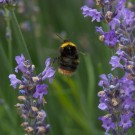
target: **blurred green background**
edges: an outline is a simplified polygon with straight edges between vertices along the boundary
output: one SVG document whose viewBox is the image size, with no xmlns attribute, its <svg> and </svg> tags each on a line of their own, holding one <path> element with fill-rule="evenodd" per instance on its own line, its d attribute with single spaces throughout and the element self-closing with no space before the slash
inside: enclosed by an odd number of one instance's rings
<svg viewBox="0 0 135 135">
<path fill-rule="evenodd" d="M 91 22 L 90 18 L 84 18 L 80 9 L 86 2 L 82 0 L 21 0 L 20 1 L 15 10 L 15 13 L 23 34 L 24 39 L 26 43 L 27 47 L 23 46 L 23 41 L 19 39 L 17 26 L 14 16 L 5 10 L 1 6 L 0 17 L 0 79 L 0 135 L 24 135 L 24 131 L 20 125 L 23 120 L 20 117 L 14 106 L 18 101 L 17 100 L 18 90 L 14 90 L 10 85 L 8 77 L 9 74 L 14 73 L 14 68 L 16 65 L 15 59 L 14 59 L 16 55 L 24 54 L 26 58 L 31 58 L 32 63 L 36 66 L 36 72 L 39 73 L 44 69 L 44 62 L 47 57 L 55 58 L 59 54 L 58 50 L 62 42 L 56 35 L 56 33 L 65 39 L 68 38 L 77 45 L 78 49 L 86 55 L 80 54 L 80 64 L 74 76 L 70 77 L 64 76 L 57 73 L 54 80 L 52 84 L 46 82 L 49 86 L 48 90 L 49 94 L 45 97 L 47 102 L 44 109 L 47 113 L 47 121 L 51 126 L 50 130 L 49 135 L 101 135 L 104 131 L 101 127 L 101 123 L 98 119 L 99 115 L 100 116 L 104 114 L 98 108 L 99 99 L 97 96 L 98 91 L 102 89 L 98 87 L 99 75 L 105 73 L 109 73 L 110 67 L 108 63 L 111 55 L 111 52 L 98 40 L 98 36 L 95 32 L 95 26 L 100 26 L 100 24 Z M 3 17 L 3 9 L 7 13 Z M 58 65 L 55 63 L 55 69 L 57 70 Z M 10 36 L 10 29 L 12 34 Z"/>
</svg>

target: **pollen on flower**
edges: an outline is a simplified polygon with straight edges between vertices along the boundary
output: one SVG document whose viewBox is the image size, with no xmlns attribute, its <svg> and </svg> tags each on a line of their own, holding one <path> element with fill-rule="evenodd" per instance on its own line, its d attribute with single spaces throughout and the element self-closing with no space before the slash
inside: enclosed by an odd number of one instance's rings
<svg viewBox="0 0 135 135">
<path fill-rule="evenodd" d="M 133 65 L 127 65 L 127 69 L 133 69 Z"/>
<path fill-rule="evenodd" d="M 133 9 L 134 7 L 133 3 L 130 2 L 130 0 L 127 4 L 127 6 L 129 9 Z"/>
<path fill-rule="evenodd" d="M 27 133 L 31 133 L 33 130 L 33 128 L 29 126 L 30 127 L 26 127 L 25 130 Z"/>
<path fill-rule="evenodd" d="M 38 112 L 37 118 L 42 118 L 44 116 L 43 112 Z"/>
<path fill-rule="evenodd" d="M 39 126 L 38 128 L 37 126 L 38 133 L 45 133 L 46 130 L 44 126 Z"/>
<path fill-rule="evenodd" d="M 112 18 L 113 12 L 109 11 L 107 11 L 105 17 L 106 21 L 109 22 L 113 19 Z"/>
<path fill-rule="evenodd" d="M 23 122 L 21 125 L 21 126 L 26 128 L 27 126 L 28 128 L 29 123 L 27 122 Z"/>
<path fill-rule="evenodd" d="M 121 50 L 128 48 L 120 43 L 118 45 L 118 49 Z"/>
<path fill-rule="evenodd" d="M 114 98 L 112 98 L 112 102 L 113 106 L 117 106 L 118 104 L 117 100 Z"/>
<path fill-rule="evenodd" d="M 38 76 L 34 76 L 36 77 L 32 77 L 33 82 L 35 82 L 39 81 L 39 80 Z"/>
<path fill-rule="evenodd" d="M 38 108 L 33 106 L 31 108 L 33 112 L 38 112 Z"/>
<path fill-rule="evenodd" d="M 26 97 L 24 96 L 19 96 L 17 97 L 19 101 L 26 101 Z"/>
<path fill-rule="evenodd" d="M 27 90 L 34 90 L 32 89 L 36 86 L 33 85 L 31 85 L 27 87 Z"/>
<path fill-rule="evenodd" d="M 47 102 L 45 98 L 42 98 L 42 101 L 43 105 L 47 104 Z"/>
<path fill-rule="evenodd" d="M 99 40 L 103 42 L 104 40 L 104 35 L 100 35 L 99 38 Z"/>
<path fill-rule="evenodd" d="M 24 108 L 24 104 L 17 103 L 15 106 L 18 110 L 19 108 L 19 110 Z"/>
<path fill-rule="evenodd" d="M 25 114 L 24 113 L 21 115 L 21 119 L 22 118 L 26 121 L 29 117 Z"/>
<path fill-rule="evenodd" d="M 21 89 L 25 88 L 25 85 L 19 85 L 19 87 L 17 88 Z"/>
<path fill-rule="evenodd" d="M 33 70 L 35 69 L 35 65 L 33 65 L 31 66 Z"/>
<path fill-rule="evenodd" d="M 103 91 L 99 91 L 98 94 L 99 97 L 104 97 L 105 96 L 105 92 Z"/>
<path fill-rule="evenodd" d="M 96 0 L 96 5 L 99 6 L 101 5 L 101 0 Z"/>
</svg>

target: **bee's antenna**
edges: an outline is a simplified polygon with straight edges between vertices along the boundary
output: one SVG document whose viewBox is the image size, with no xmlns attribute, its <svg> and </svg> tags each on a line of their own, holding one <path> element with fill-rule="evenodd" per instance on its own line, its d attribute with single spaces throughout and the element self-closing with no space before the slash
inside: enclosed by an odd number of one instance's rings
<svg viewBox="0 0 135 135">
<path fill-rule="evenodd" d="M 56 36 L 62 40 L 63 42 L 64 40 L 60 35 L 56 33 Z"/>
</svg>

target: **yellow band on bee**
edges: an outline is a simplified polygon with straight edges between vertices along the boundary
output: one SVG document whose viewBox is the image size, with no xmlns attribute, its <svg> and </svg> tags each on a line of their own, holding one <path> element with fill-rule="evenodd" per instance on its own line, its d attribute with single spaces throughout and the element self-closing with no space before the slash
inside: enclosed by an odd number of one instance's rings
<svg viewBox="0 0 135 135">
<path fill-rule="evenodd" d="M 60 46 L 63 48 L 67 46 L 68 45 L 72 46 L 76 46 L 74 43 L 70 42 L 65 42 Z"/>
</svg>

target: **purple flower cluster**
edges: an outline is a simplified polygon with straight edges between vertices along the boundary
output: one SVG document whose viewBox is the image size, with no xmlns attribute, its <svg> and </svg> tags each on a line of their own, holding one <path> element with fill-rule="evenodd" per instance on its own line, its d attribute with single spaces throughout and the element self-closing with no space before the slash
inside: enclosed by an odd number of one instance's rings
<svg viewBox="0 0 135 135">
<path fill-rule="evenodd" d="M 129 77 L 126 75 L 119 79 L 118 77 L 114 77 L 111 73 L 107 75 L 104 74 L 100 76 L 101 79 L 99 83 L 99 86 L 103 87 L 103 91 L 99 91 L 98 95 L 100 98 L 100 103 L 98 107 L 100 109 L 108 112 L 108 114 L 99 118 L 103 123 L 102 127 L 104 127 L 107 133 L 110 132 L 114 134 L 118 134 L 118 133 L 123 135 L 127 133 L 127 129 L 133 126 L 133 122 L 131 120 L 135 113 L 135 100 L 133 97 L 133 95 L 135 91 L 135 86 L 133 81 L 127 78 Z M 120 130 L 118 132 L 118 129 L 122 129 Z"/>
<path fill-rule="evenodd" d="M 102 115 L 99 119 L 103 122 L 102 127 L 106 130 L 105 134 L 122 135 L 126 135 L 130 127 L 133 127 L 133 120 L 135 116 L 135 100 L 134 96 L 135 92 L 135 56 L 134 52 L 135 44 L 135 38 L 133 34 L 135 27 L 135 13 L 129 8 L 125 7 L 126 0 L 97 0 L 96 6 L 100 6 L 101 10 L 97 12 L 97 9 L 92 9 L 84 5 L 81 9 L 84 16 L 85 17 L 92 17 L 92 21 L 95 20 L 98 22 L 100 21 L 104 21 L 106 23 L 106 27 L 110 29 L 106 32 L 103 31 L 102 27 L 96 27 L 96 33 L 97 31 L 100 35 L 99 39 L 104 42 L 107 46 L 115 52 L 114 56 L 111 57 L 110 63 L 112 67 L 112 70 L 117 70 L 118 68 L 123 71 L 123 76 L 121 77 L 117 77 L 119 76 L 118 72 L 113 75 L 111 73 L 107 75 L 104 74 L 100 76 L 101 80 L 100 79 L 99 85 L 104 89 L 98 93 L 99 99 L 100 97 L 100 102 L 98 108 L 102 110 L 107 112 L 107 115 L 103 116 Z"/>
<path fill-rule="evenodd" d="M 100 26 L 99 30 L 97 26 L 96 30 L 101 34 L 102 38 L 101 39 L 106 42 L 105 43 L 107 46 L 112 47 L 116 46 L 116 44 L 121 42 L 121 40 L 123 40 L 127 43 L 129 44 L 129 39 L 127 42 L 127 34 L 125 33 L 124 32 L 127 27 L 128 27 L 128 30 L 133 30 L 135 26 L 135 17 L 134 19 L 135 13 L 130 10 L 129 9 L 125 7 L 125 4 L 126 0 L 108 0 L 106 1 L 97 1 L 97 5 L 100 5 L 102 9 L 100 10 L 102 11 L 97 11 L 97 9 L 92 9 L 87 6 L 86 5 L 81 8 L 82 12 L 84 16 L 84 17 L 88 17 L 88 16 L 92 18 L 92 21 L 95 21 L 100 22 L 101 20 L 107 23 L 107 24 L 110 28 L 110 30 L 108 32 L 104 32 Z M 122 33 L 125 34 L 121 36 L 121 39 L 119 39 L 119 35 Z M 116 3 L 118 4 L 115 4 Z"/>
<path fill-rule="evenodd" d="M 7 5 L 11 5 L 15 4 L 15 0 L 0 0 L 0 4 Z"/>
<path fill-rule="evenodd" d="M 53 78 L 54 78 L 55 72 L 51 66 L 50 67 L 51 61 L 50 57 L 46 60 L 45 65 L 45 69 L 39 75 L 35 75 L 34 72 L 35 66 L 31 64 L 29 60 L 26 60 L 24 56 L 22 55 L 20 56 L 16 56 L 15 61 L 16 59 L 17 65 L 14 72 L 18 73 L 20 71 L 22 74 L 22 78 L 20 79 L 17 78 L 15 74 L 10 74 L 9 76 L 11 84 L 10 84 L 14 89 L 18 88 L 19 89 L 19 93 L 18 100 L 22 103 L 18 103 L 15 105 L 16 107 L 20 112 L 21 116 L 24 120 L 24 121 L 21 125 L 24 129 L 26 133 L 27 134 L 42 135 L 47 133 L 50 126 L 50 125 L 45 122 L 46 115 L 45 111 L 40 108 L 46 103 L 46 102 L 44 98 L 44 94 L 45 96 L 48 92 L 48 87 L 47 85 L 43 83 L 43 81 L 49 79 L 49 82 L 52 82 Z"/>
<path fill-rule="evenodd" d="M 100 12 L 97 11 L 97 9 L 92 9 L 86 6 L 84 6 L 81 8 L 83 11 L 83 13 L 84 17 L 88 17 L 88 16 L 92 17 L 92 21 L 97 20 L 95 21 L 100 22 L 101 17 L 102 17 Z"/>
</svg>

